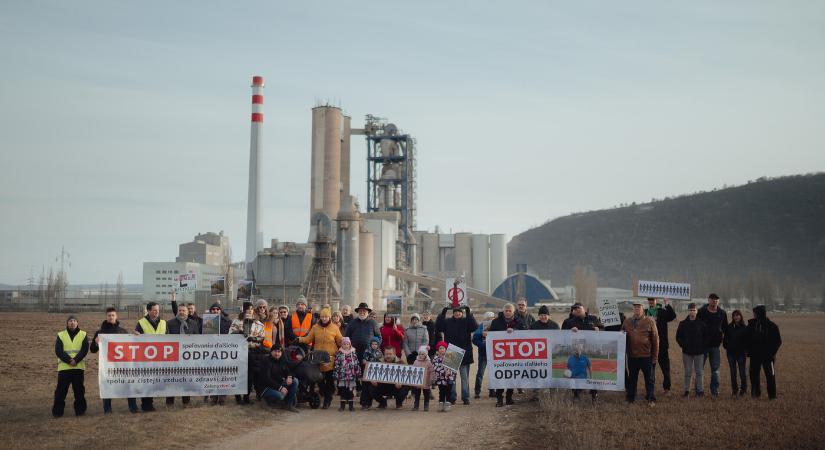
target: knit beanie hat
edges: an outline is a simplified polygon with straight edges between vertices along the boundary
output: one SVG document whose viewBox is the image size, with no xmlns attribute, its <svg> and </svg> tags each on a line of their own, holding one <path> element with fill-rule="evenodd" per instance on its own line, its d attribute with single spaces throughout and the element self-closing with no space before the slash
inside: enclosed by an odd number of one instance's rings
<svg viewBox="0 0 825 450">
<path fill-rule="evenodd" d="M 429 346 L 425 345 L 423 345 L 418 348 L 418 353 L 419 355 L 423 353 L 424 354 L 426 354 L 429 350 Z"/>
<path fill-rule="evenodd" d="M 445 349 L 449 348 L 449 344 L 444 341 L 439 341 L 436 346 L 436 349 L 438 349 L 443 346 Z"/>
<path fill-rule="evenodd" d="M 319 317 L 331 317 L 331 310 L 328 308 L 324 308 L 320 310 Z"/>
</svg>

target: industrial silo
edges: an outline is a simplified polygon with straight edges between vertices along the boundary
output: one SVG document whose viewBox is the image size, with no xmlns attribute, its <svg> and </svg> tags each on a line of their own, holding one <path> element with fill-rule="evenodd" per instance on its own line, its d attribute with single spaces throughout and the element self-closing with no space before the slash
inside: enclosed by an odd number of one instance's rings
<svg viewBox="0 0 825 450">
<path fill-rule="evenodd" d="M 506 235 L 502 234 L 490 234 L 490 286 L 493 291 L 507 276 L 507 242 Z"/>
<path fill-rule="evenodd" d="M 424 233 L 422 236 L 422 272 L 429 275 L 436 275 L 439 271 L 439 258 L 438 235 L 434 233 Z"/>
<path fill-rule="evenodd" d="M 320 106 L 312 109 L 311 193 L 310 208 L 310 217 L 319 212 L 324 212 L 329 218 L 336 218 L 340 208 L 341 164 L 342 116 L 340 108 L 329 106 Z"/>
<path fill-rule="evenodd" d="M 490 292 L 490 259 L 489 236 L 485 234 L 474 234 L 472 237 L 472 272 L 473 274 L 471 287 L 486 292 Z"/>
<path fill-rule="evenodd" d="M 374 302 L 373 286 L 374 280 L 373 272 L 374 262 L 374 236 L 372 232 L 361 231 L 359 234 L 359 292 L 360 302 L 366 302 L 372 309 Z"/>
<path fill-rule="evenodd" d="M 455 266 L 457 275 L 465 274 L 465 278 L 468 284 L 472 283 L 472 233 L 456 233 L 454 238 L 455 248 Z"/>
</svg>

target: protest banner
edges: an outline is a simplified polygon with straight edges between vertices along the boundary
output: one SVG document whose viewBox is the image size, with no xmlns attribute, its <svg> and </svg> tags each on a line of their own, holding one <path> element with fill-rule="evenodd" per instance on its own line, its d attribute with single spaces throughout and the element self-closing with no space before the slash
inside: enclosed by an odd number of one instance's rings
<svg viewBox="0 0 825 450">
<path fill-rule="evenodd" d="M 244 335 L 128 335 L 100 334 L 100 343 L 98 378 L 101 398 L 197 396 L 241 394 L 247 394 L 247 372 L 248 350 Z"/>
<path fill-rule="evenodd" d="M 174 289 L 179 292 L 184 291 L 192 291 L 197 289 L 197 275 L 194 273 L 188 273 L 186 274 L 181 274 L 175 277 L 176 284 Z"/>
<path fill-rule="evenodd" d="M 462 276 L 458 278 L 446 278 L 445 283 L 445 304 L 447 307 L 466 306 L 468 303 L 469 298 L 467 292 L 466 282 Z"/>
<path fill-rule="evenodd" d="M 444 358 L 444 365 L 449 369 L 458 374 L 461 366 L 466 350 L 453 344 L 449 344 L 446 352 Z"/>
<path fill-rule="evenodd" d="M 424 378 L 426 368 L 401 364 L 374 362 L 367 362 L 364 370 L 363 381 L 372 382 L 405 385 L 415 387 L 429 389 L 427 382 Z"/>
<path fill-rule="evenodd" d="M 489 389 L 532 388 L 558 388 L 624 391 L 625 346 L 626 337 L 623 333 L 611 332 L 556 330 L 536 330 L 534 331 L 490 332 L 486 338 L 489 381 Z"/>
<path fill-rule="evenodd" d="M 597 301 L 597 304 L 600 320 L 604 326 L 613 326 L 622 325 L 617 302 L 615 299 L 602 299 Z"/>
<path fill-rule="evenodd" d="M 220 334 L 220 328 L 221 314 L 213 314 L 207 313 L 202 316 L 203 319 L 202 334 Z"/>
<path fill-rule="evenodd" d="M 211 282 L 210 289 L 210 294 L 214 296 L 221 295 L 225 295 L 225 277 L 218 277 Z"/>
<path fill-rule="evenodd" d="M 691 285 L 688 283 L 679 283 L 655 281 L 639 280 L 634 288 L 634 295 L 639 297 L 676 299 L 687 300 L 691 300 Z"/>
</svg>

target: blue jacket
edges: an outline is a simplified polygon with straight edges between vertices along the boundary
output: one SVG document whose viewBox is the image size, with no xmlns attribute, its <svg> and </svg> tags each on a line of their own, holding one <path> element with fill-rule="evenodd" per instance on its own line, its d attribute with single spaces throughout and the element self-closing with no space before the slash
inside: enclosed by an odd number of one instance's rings
<svg viewBox="0 0 825 450">
<path fill-rule="evenodd" d="M 477 346 L 478 350 L 478 356 L 480 360 L 482 359 L 486 360 L 486 339 L 483 335 L 483 329 L 484 325 L 480 324 L 474 332 L 472 336 L 472 343 Z"/>
</svg>

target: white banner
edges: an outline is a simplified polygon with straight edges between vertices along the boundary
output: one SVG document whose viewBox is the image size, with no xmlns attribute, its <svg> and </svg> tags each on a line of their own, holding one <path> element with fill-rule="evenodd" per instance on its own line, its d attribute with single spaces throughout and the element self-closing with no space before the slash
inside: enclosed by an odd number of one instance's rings
<svg viewBox="0 0 825 450">
<path fill-rule="evenodd" d="M 609 332 L 557 330 L 534 330 L 536 331 L 490 332 L 486 339 L 489 388 L 494 389 L 523 388 L 558 388 L 624 391 L 625 350 L 626 336 L 620 332 Z"/>
<path fill-rule="evenodd" d="M 688 283 L 678 283 L 655 281 L 639 280 L 636 287 L 636 296 L 640 297 L 657 298 L 663 298 L 689 300 L 691 299 L 691 285 Z"/>
<path fill-rule="evenodd" d="M 101 398 L 196 396 L 237 394 L 247 394 L 247 371 L 248 349 L 246 340 L 242 334 L 222 335 L 126 335 L 104 334 L 100 336 L 99 366 L 98 377 Z"/>
<path fill-rule="evenodd" d="M 617 302 L 615 299 L 603 299 L 597 301 L 599 316 L 601 323 L 605 326 L 611 326 L 622 325 Z"/>
<path fill-rule="evenodd" d="M 194 273 L 189 273 L 187 274 L 181 274 L 176 277 L 176 282 L 175 291 L 191 291 L 197 289 L 197 275 Z"/>
</svg>

